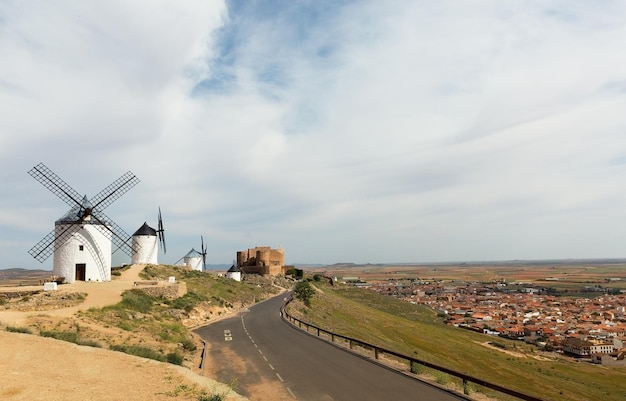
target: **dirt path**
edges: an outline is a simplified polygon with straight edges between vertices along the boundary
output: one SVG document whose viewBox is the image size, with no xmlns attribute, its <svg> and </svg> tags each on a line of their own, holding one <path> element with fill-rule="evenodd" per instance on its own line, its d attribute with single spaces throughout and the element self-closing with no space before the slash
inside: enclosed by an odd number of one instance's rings
<svg viewBox="0 0 626 401">
<path fill-rule="evenodd" d="M 29 316 L 34 314 L 64 317 L 68 317 L 73 316 L 76 312 L 94 307 L 98 308 L 120 302 L 122 292 L 133 288 L 135 282 L 139 280 L 139 274 L 146 265 L 134 265 L 122 273 L 120 277 L 109 282 L 88 282 L 80 281 L 70 284 L 64 284 L 58 287 L 58 293 L 86 293 L 87 297 L 79 306 L 72 307 L 33 312 L 25 312 L 9 310 L 5 311 L 0 311 L 0 322 L 9 325 L 19 326 L 24 324 Z M 41 290 L 42 286 L 30 287 L 3 288 L 3 291 L 16 290 Z"/>
</svg>

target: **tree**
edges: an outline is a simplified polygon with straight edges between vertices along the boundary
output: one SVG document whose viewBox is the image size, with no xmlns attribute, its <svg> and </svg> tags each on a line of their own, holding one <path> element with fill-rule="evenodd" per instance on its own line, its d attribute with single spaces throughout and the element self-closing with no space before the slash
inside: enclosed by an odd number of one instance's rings
<svg viewBox="0 0 626 401">
<path fill-rule="evenodd" d="M 295 288 L 293 293 L 295 298 L 301 300 L 306 306 L 310 306 L 310 300 L 313 296 L 315 292 L 314 288 L 307 281 L 303 281 L 296 284 Z"/>
</svg>

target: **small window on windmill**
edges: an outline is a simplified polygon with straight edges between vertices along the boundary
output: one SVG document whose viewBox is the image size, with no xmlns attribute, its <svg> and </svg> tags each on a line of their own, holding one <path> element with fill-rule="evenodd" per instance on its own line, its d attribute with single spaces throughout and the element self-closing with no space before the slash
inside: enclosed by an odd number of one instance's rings
<svg viewBox="0 0 626 401">
<path fill-rule="evenodd" d="M 83 251 L 84 249 L 84 245 L 79 245 L 79 251 Z"/>
</svg>

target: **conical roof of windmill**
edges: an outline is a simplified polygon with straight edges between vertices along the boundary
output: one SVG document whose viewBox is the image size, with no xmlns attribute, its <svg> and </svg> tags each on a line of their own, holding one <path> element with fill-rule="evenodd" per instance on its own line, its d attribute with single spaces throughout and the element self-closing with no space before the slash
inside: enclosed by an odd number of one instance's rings
<svg viewBox="0 0 626 401">
<path fill-rule="evenodd" d="M 145 222 L 144 223 L 133 235 L 134 236 L 157 236 L 157 234 L 156 230 L 151 227 Z"/>
<path fill-rule="evenodd" d="M 92 205 L 88 198 L 84 196 L 80 204 L 73 207 L 59 219 L 55 221 L 55 225 L 66 224 L 91 224 L 98 225 L 107 224 L 107 220 L 102 213 L 95 209 L 92 210 Z M 89 210 L 89 213 L 84 213 Z M 93 216 L 94 218 L 89 218 Z"/>
<path fill-rule="evenodd" d="M 184 257 L 185 258 L 189 258 L 198 257 L 202 256 L 202 254 L 194 249 L 193 247 Z"/>
<path fill-rule="evenodd" d="M 234 264 L 227 270 L 227 273 L 242 272 L 242 271 L 239 267 Z"/>
</svg>

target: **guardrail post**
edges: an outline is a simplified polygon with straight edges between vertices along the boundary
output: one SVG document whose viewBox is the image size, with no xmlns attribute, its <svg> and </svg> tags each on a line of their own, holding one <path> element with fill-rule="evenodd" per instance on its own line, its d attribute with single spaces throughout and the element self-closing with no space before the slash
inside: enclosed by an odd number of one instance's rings
<svg viewBox="0 0 626 401">
<path fill-rule="evenodd" d="M 353 341 L 351 340 L 349 340 L 349 348 L 352 349 L 353 349 Z"/>
<path fill-rule="evenodd" d="M 331 342 L 334 342 L 334 337 L 335 337 L 333 332 L 332 334 L 331 332 Z"/>
<path fill-rule="evenodd" d="M 321 329 L 317 328 L 317 335 L 319 338 L 320 334 L 320 330 Z"/>
<path fill-rule="evenodd" d="M 375 359 L 379 359 L 379 348 L 375 347 L 374 348 L 374 355 Z"/>
<path fill-rule="evenodd" d="M 468 382 L 466 378 L 463 378 L 463 394 L 465 395 L 469 395 Z"/>
</svg>

